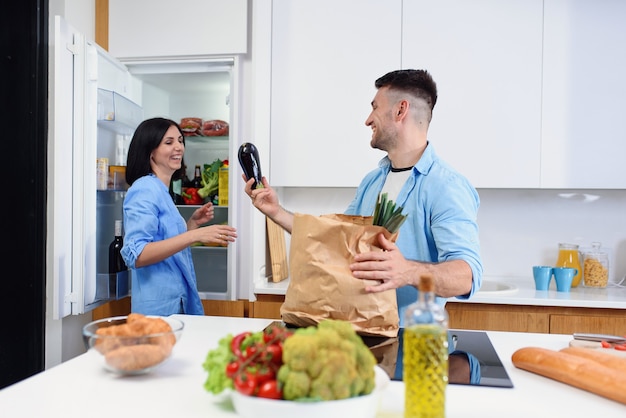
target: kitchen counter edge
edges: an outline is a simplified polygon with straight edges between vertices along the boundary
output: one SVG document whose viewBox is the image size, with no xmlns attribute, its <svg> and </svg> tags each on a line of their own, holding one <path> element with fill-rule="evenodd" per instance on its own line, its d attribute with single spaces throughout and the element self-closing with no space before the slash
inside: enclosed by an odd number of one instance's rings
<svg viewBox="0 0 626 418">
<path fill-rule="evenodd" d="M 485 276 L 482 280 L 509 284 L 515 286 L 515 291 L 493 292 L 478 292 L 469 299 L 449 298 L 450 302 L 486 304 L 497 304 L 543 306 L 592 308 L 615 309 L 626 309 L 626 286 L 611 284 L 605 288 L 588 288 L 581 286 L 574 288 L 569 292 L 557 292 L 553 283 L 548 291 L 536 291 L 532 277 L 521 278 L 517 277 L 503 278 Z M 285 295 L 289 284 L 289 278 L 279 282 L 256 281 L 254 293 L 258 295 Z"/>
</svg>

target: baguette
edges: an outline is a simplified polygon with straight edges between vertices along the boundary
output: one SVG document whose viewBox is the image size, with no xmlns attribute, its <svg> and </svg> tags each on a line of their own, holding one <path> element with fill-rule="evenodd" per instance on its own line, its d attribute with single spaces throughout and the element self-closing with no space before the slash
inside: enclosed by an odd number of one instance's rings
<svg viewBox="0 0 626 418">
<path fill-rule="evenodd" d="M 538 374 L 621 403 L 626 405 L 626 375 L 619 371 L 583 357 L 558 351 L 535 347 L 526 347 L 513 352 L 512 361 L 515 367 Z"/>
<path fill-rule="evenodd" d="M 619 371 L 622 373 L 626 374 L 626 358 L 622 358 L 599 350 L 606 350 L 604 349 L 592 349 L 576 347 L 569 347 L 559 350 L 562 352 L 593 360 L 603 365 Z"/>
</svg>

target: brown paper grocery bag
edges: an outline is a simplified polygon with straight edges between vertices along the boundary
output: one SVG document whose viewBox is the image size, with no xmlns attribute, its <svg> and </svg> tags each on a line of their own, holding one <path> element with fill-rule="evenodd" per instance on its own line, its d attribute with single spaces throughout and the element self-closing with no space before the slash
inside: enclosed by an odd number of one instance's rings
<svg viewBox="0 0 626 418">
<path fill-rule="evenodd" d="M 399 326 L 399 321 L 395 289 L 377 293 L 368 293 L 363 289 L 373 282 L 354 278 L 348 266 L 355 254 L 379 249 L 377 235 L 383 231 L 388 239 L 395 240 L 398 234 L 391 235 L 385 228 L 372 225 L 372 217 L 354 216 L 338 214 L 315 216 L 295 213 L 292 231 L 289 259 L 290 279 L 284 302 L 281 308 L 281 317 L 285 323 L 297 326 L 306 326 L 315 325 L 323 319 L 336 319 L 349 321 L 360 335 L 396 337 Z"/>
</svg>

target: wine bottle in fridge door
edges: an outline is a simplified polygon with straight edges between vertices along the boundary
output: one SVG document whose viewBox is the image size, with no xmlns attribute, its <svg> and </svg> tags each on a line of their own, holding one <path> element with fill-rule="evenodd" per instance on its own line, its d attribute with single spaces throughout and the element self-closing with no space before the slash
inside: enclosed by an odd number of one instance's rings
<svg viewBox="0 0 626 418">
<path fill-rule="evenodd" d="M 115 274 L 128 269 L 123 259 L 121 254 L 121 250 L 123 245 L 122 224 L 122 220 L 115 220 L 114 238 L 109 247 L 109 274 Z"/>
</svg>

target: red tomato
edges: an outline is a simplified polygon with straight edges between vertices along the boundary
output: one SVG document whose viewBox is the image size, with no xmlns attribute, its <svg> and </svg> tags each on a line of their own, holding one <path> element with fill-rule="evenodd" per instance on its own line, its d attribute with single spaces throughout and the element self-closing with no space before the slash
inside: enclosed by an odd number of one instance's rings
<svg viewBox="0 0 626 418">
<path fill-rule="evenodd" d="M 246 348 L 245 353 L 245 358 L 249 358 L 255 355 L 258 351 L 262 350 L 255 344 L 256 345 L 252 345 Z"/>
<path fill-rule="evenodd" d="M 262 366 L 259 370 L 257 370 L 254 374 L 257 380 L 257 384 L 260 385 L 268 381 L 275 379 L 275 374 L 274 370 L 266 366 Z"/>
<path fill-rule="evenodd" d="M 238 361 L 234 361 L 229 363 L 226 367 L 226 376 L 230 378 L 231 378 L 236 374 L 239 369 L 240 365 Z"/>
<path fill-rule="evenodd" d="M 266 343 L 279 340 L 283 331 L 283 328 L 277 325 L 272 326 L 274 327 L 264 329 L 266 330 L 263 333 L 263 341 Z"/>
<path fill-rule="evenodd" d="M 278 327 L 277 326 L 273 326 L 273 327 L 264 330 L 263 337 L 264 342 L 267 343 L 271 341 L 275 338 L 276 338 L 279 331 Z"/>
<path fill-rule="evenodd" d="M 616 344 L 614 347 L 614 349 L 622 351 L 626 351 L 626 344 Z"/>
<path fill-rule="evenodd" d="M 278 344 L 273 344 L 266 346 L 266 352 L 271 356 L 271 360 L 274 364 L 278 365 L 282 365 L 282 347 Z"/>
<path fill-rule="evenodd" d="M 263 339 L 265 343 L 272 343 L 280 341 L 284 341 L 287 337 L 291 335 L 293 332 L 283 326 L 278 325 L 274 325 L 269 328 L 265 328 L 263 335 Z"/>
<path fill-rule="evenodd" d="M 604 348 L 611 348 L 612 346 L 611 344 L 606 341 L 601 341 L 601 346 Z"/>
<path fill-rule="evenodd" d="M 259 397 L 267 398 L 272 399 L 282 399 L 282 392 L 279 388 L 276 380 L 270 380 L 263 383 L 259 388 L 257 395 Z"/>
<path fill-rule="evenodd" d="M 256 377 L 248 373 L 240 373 L 235 376 L 234 382 L 234 386 L 237 391 L 245 395 L 251 396 L 255 394 L 258 385 L 258 381 Z"/>
</svg>

